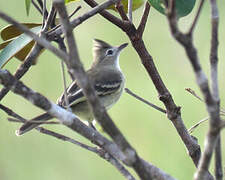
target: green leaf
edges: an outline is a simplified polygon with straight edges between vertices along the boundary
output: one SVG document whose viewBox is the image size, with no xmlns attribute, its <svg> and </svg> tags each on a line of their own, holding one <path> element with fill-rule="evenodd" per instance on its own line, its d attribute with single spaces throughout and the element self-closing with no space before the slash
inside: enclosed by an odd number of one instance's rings
<svg viewBox="0 0 225 180">
<path fill-rule="evenodd" d="M 30 7 L 31 3 L 31 0 L 25 0 L 25 3 L 27 16 L 29 16 Z"/>
<path fill-rule="evenodd" d="M 9 25 L 0 30 L 0 33 L 1 37 L 4 41 L 7 40 L 14 38 L 22 34 L 23 32 L 20 31 L 16 26 L 12 25 Z M 30 29 L 38 26 L 39 26 L 43 25 L 39 23 L 22 23 L 20 24 L 24 25 Z"/>
<path fill-rule="evenodd" d="M 65 4 L 70 3 L 68 2 L 73 2 L 74 1 L 75 2 L 80 0 L 65 0 Z"/>
<path fill-rule="evenodd" d="M 32 40 L 33 39 L 25 34 L 22 34 L 16 38 L 7 45 L 0 53 L 0 68 L 1 68 L 14 56 L 21 50 L 25 47 L 30 43 L 31 43 Z M 33 32 L 37 34 L 41 31 L 41 26 L 38 26 L 40 27 L 36 27 L 31 29 L 29 29 Z"/>
<path fill-rule="evenodd" d="M 178 17 L 182 17 L 186 16 L 191 12 L 194 7 L 196 0 L 176 0 L 176 12 Z"/>
<path fill-rule="evenodd" d="M 178 18 L 180 18 L 186 16 L 191 12 L 194 7 L 196 0 L 176 0 L 176 13 Z M 152 7 L 154 7 L 156 10 L 165 15 L 166 8 L 164 4 L 164 0 L 148 0 L 148 1 Z"/>
</svg>

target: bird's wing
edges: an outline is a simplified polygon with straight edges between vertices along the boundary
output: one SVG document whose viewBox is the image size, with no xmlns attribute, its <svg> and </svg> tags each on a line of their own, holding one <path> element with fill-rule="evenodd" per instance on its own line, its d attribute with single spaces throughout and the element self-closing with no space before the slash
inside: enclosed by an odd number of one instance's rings
<svg viewBox="0 0 225 180">
<path fill-rule="evenodd" d="M 121 88 L 122 78 L 118 73 L 113 74 L 113 76 L 110 76 L 110 78 L 107 76 L 111 73 L 107 72 L 107 73 L 103 71 L 97 71 L 93 72 L 89 71 L 87 73 L 89 77 L 92 81 L 94 85 L 94 89 L 95 89 L 98 96 L 103 96 L 109 94 L 111 94 L 117 91 Z M 67 95 L 69 107 L 80 102 L 86 101 L 86 97 L 84 95 L 82 90 L 78 85 L 76 81 L 74 81 L 67 89 Z M 64 106 L 67 104 L 65 103 L 64 92 L 58 100 L 58 104 L 62 106 Z M 103 73 L 104 75 L 100 74 Z M 92 77 L 94 76 L 95 78 Z"/>
<path fill-rule="evenodd" d="M 67 96 L 68 104 L 69 106 L 74 103 L 78 103 L 84 101 L 85 101 L 85 96 L 83 94 L 82 90 L 78 85 L 76 81 L 75 81 L 67 88 L 66 93 L 67 91 Z M 65 107 L 66 105 L 64 93 L 63 93 L 57 101 L 57 103 L 61 106 Z"/>
</svg>

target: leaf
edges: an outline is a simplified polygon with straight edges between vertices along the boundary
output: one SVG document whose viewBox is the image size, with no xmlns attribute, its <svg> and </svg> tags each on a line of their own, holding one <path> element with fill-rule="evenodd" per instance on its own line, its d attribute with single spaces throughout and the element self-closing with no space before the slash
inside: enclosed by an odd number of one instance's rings
<svg viewBox="0 0 225 180">
<path fill-rule="evenodd" d="M 70 2 L 74 2 L 72 1 L 76 2 L 80 0 L 65 0 L 65 4 L 66 4 Z"/>
<path fill-rule="evenodd" d="M 7 40 L 14 38 L 18 36 L 24 32 L 21 32 L 17 27 L 13 25 L 10 25 L 5 27 L 1 30 L 0 34 L 2 38 L 4 41 Z M 22 23 L 20 24 L 24 25 L 30 29 L 38 26 L 42 26 L 41 25 L 40 23 Z"/>
<path fill-rule="evenodd" d="M 25 3 L 27 16 L 29 16 L 30 7 L 31 1 L 32 0 L 25 0 Z"/>
<path fill-rule="evenodd" d="M 28 51 L 29 54 L 29 46 L 31 46 L 30 50 L 32 47 L 32 38 L 26 35 L 27 34 L 22 34 L 10 42 L 9 43 L 0 53 L 0 67 L 2 68 L 12 57 L 16 55 L 19 56 L 17 53 L 23 49 L 24 53 Z M 41 31 L 41 26 L 37 26 L 39 27 L 35 27 L 29 30 L 37 34 Z M 20 57 L 25 56 L 26 58 L 25 54 L 20 54 Z"/>
<path fill-rule="evenodd" d="M 187 15 L 191 12 L 194 7 L 196 0 L 176 0 L 176 12 L 178 16 L 179 17 L 183 17 Z"/>
<path fill-rule="evenodd" d="M 196 0 L 177 0 L 175 1 L 176 3 L 176 13 L 178 18 L 180 18 L 186 16 L 191 12 L 194 7 Z M 166 8 L 164 4 L 164 0 L 148 0 L 148 1 L 152 7 L 154 7 L 156 10 L 165 15 Z"/>
</svg>

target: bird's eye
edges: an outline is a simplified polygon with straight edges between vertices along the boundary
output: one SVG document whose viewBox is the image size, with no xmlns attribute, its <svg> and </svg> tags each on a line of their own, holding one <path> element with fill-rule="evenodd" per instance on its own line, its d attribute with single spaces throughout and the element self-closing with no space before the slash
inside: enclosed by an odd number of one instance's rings
<svg viewBox="0 0 225 180">
<path fill-rule="evenodd" d="M 113 55 L 113 51 L 114 50 L 111 49 L 107 50 L 106 55 L 108 56 L 112 56 Z"/>
</svg>

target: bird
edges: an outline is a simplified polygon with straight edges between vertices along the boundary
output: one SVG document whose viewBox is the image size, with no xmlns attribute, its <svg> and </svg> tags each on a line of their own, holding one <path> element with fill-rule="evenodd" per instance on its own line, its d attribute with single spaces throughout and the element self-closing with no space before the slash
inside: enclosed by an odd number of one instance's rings
<svg viewBox="0 0 225 180">
<path fill-rule="evenodd" d="M 125 43 L 119 46 L 112 46 L 104 41 L 97 39 L 93 39 L 93 51 L 92 49 L 93 56 L 93 62 L 89 70 L 86 71 L 87 75 L 92 82 L 94 87 L 94 89 L 99 98 L 101 104 L 108 110 L 119 100 L 124 89 L 125 79 L 119 64 L 119 59 L 120 53 L 129 43 Z M 89 126 L 95 129 L 93 124 L 94 116 L 90 109 L 86 98 L 81 88 L 75 79 L 71 84 L 66 90 L 67 100 L 65 98 L 65 92 L 57 99 L 57 104 L 65 109 L 69 107 L 75 115 L 79 117 L 80 119 L 88 122 Z M 25 123 L 16 131 L 16 135 L 21 135 L 35 128 L 44 123 L 44 122 L 53 118 L 50 114 L 44 113 L 30 120 Z"/>
</svg>

